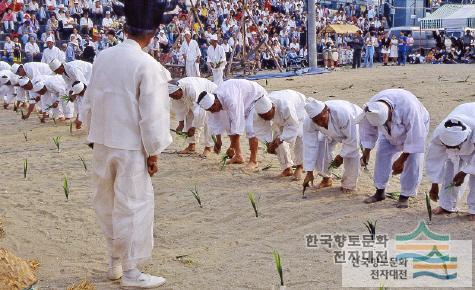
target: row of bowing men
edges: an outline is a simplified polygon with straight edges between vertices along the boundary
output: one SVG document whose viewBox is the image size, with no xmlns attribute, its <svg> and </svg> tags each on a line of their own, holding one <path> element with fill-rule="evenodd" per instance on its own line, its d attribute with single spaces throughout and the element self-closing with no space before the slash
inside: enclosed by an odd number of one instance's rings
<svg viewBox="0 0 475 290">
<path fill-rule="evenodd" d="M 371 153 L 375 148 L 375 162 L 373 176 L 375 194 L 364 199 L 364 203 L 374 203 L 384 200 L 391 175 L 400 175 L 400 194 L 395 206 L 399 208 L 408 208 L 408 198 L 416 196 L 422 177 L 425 163 L 425 173 L 431 184 L 429 194 L 432 200 L 439 202 L 439 206 L 433 210 L 435 214 L 453 213 L 458 211 L 457 205 L 467 187 L 469 192 L 467 199 L 469 218 L 475 220 L 475 117 L 475 103 L 466 103 L 458 106 L 440 122 L 433 132 L 426 150 L 426 142 L 429 132 L 430 117 L 427 110 L 414 94 L 404 89 L 387 89 L 376 94 L 362 107 L 345 100 L 320 101 L 289 89 L 269 92 L 256 82 L 242 79 L 229 79 L 218 85 L 204 78 L 188 77 L 168 82 L 168 92 L 178 125 L 176 131 L 187 135 L 188 146 L 178 153 L 189 154 L 196 152 L 197 143 L 202 142 L 204 147 L 201 156 L 205 157 L 213 153 L 220 154 L 222 145 L 222 135 L 228 135 L 231 142 L 225 154 L 229 157 L 228 164 L 245 164 L 240 137 L 245 135 L 249 142 L 250 155 L 244 170 L 252 171 L 258 168 L 257 154 L 260 141 L 265 144 L 267 153 L 276 155 L 282 170 L 280 177 L 303 181 L 304 185 L 312 184 L 317 176 L 323 177 L 316 186 L 316 190 L 333 186 L 332 170 L 343 166 L 340 188 L 345 193 L 356 192 L 358 179 L 363 167 L 367 169 Z M 75 128 L 80 129 L 82 125 L 81 109 L 92 73 L 92 64 L 82 61 L 64 63 L 54 60 L 48 64 L 34 62 L 10 66 L 6 63 L 0 63 L 0 92 L 4 97 L 4 108 L 8 108 L 12 102 L 15 110 L 23 103 L 28 105 L 27 113 L 21 116 L 27 120 L 37 105 L 43 123 L 49 117 L 65 120 L 71 119 L 76 111 Z"/>
<path fill-rule="evenodd" d="M 469 192 L 467 200 L 469 219 L 475 220 L 475 140 L 475 103 L 466 103 L 458 106 L 440 122 L 433 132 L 426 150 L 426 143 L 429 133 L 430 117 L 428 111 L 415 95 L 405 89 L 386 89 L 376 94 L 362 107 L 345 100 L 320 101 L 290 89 L 268 92 L 256 82 L 240 79 L 232 79 L 225 81 L 218 86 L 205 78 L 189 77 L 169 82 L 169 94 L 178 124 L 176 131 L 182 131 L 187 135 L 188 146 L 178 153 L 188 154 L 195 152 L 197 142 L 203 142 L 204 149 L 201 155 L 206 156 L 213 152 L 220 153 L 222 144 L 221 135 L 228 134 L 231 144 L 225 153 L 229 156 L 228 164 L 245 164 L 239 137 L 245 135 L 249 142 L 250 155 L 245 168 L 252 171 L 258 167 L 257 156 L 259 140 L 265 145 L 267 153 L 276 155 L 282 170 L 280 177 L 296 180 L 303 179 L 303 185 L 313 184 L 317 174 L 322 178 L 315 188 L 320 189 L 333 186 L 332 170 L 343 166 L 340 188 L 345 193 L 356 192 L 358 179 L 362 169 L 366 170 L 374 148 L 375 161 L 373 177 L 375 193 L 364 199 L 364 203 L 374 203 L 384 200 L 390 177 L 400 175 L 400 194 L 395 206 L 399 208 L 408 208 L 408 198 L 416 196 L 424 171 L 431 184 L 429 191 L 430 198 L 440 204 L 434 211 L 435 215 L 458 212 L 457 204 L 467 187 Z"/>
</svg>

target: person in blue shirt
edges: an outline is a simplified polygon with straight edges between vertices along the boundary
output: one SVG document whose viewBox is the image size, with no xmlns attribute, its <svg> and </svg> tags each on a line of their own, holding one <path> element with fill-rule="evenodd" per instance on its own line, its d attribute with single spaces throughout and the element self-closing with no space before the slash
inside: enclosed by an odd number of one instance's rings
<svg viewBox="0 0 475 290">
<path fill-rule="evenodd" d="M 404 32 L 401 31 L 399 39 L 398 50 L 398 60 L 397 64 L 400 65 L 404 65 L 406 64 L 407 56 L 407 37 L 406 37 Z"/>
</svg>

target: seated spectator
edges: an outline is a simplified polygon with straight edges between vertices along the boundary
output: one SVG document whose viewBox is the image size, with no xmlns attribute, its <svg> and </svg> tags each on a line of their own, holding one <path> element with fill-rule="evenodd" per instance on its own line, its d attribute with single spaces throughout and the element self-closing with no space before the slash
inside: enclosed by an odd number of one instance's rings
<svg viewBox="0 0 475 290">
<path fill-rule="evenodd" d="M 36 41 L 35 37 L 31 36 L 30 35 L 29 41 L 26 43 L 25 48 L 25 57 L 27 62 L 39 61 L 41 60 L 41 56 L 40 49 Z"/>
<path fill-rule="evenodd" d="M 6 36 L 4 45 L 3 50 L 2 60 L 11 64 L 13 64 L 13 59 L 14 43 L 9 36 Z"/>
<path fill-rule="evenodd" d="M 13 62 L 18 64 L 22 63 L 23 58 L 22 51 L 22 45 L 18 37 L 15 37 L 13 43 Z"/>
<path fill-rule="evenodd" d="M 102 26 L 104 30 L 108 30 L 108 29 L 112 28 L 113 23 L 113 19 L 111 17 L 110 11 L 107 11 L 105 14 L 105 18 L 102 19 Z"/>
<path fill-rule="evenodd" d="M 75 22 L 79 22 L 81 17 L 83 13 L 83 9 L 82 8 L 79 4 L 79 2 L 78 0 L 74 0 L 74 2 L 72 6 L 69 11 L 71 16 L 77 21 Z"/>
<path fill-rule="evenodd" d="M 63 30 L 62 39 L 68 40 L 71 34 L 72 34 L 73 30 L 77 24 L 75 19 L 70 15 L 69 11 L 67 11 L 66 13 L 65 11 L 65 16 L 63 20 L 63 27 L 62 32 Z"/>
<path fill-rule="evenodd" d="M 3 15 L 2 20 L 4 27 L 4 29 L 5 33 L 9 33 L 15 30 L 14 23 L 14 14 L 11 8 L 8 8 L 4 14 Z"/>
<path fill-rule="evenodd" d="M 30 21 L 25 21 L 20 27 L 18 31 L 18 35 L 19 34 L 21 38 L 23 43 L 26 43 L 28 40 L 30 36 L 34 36 L 35 35 L 32 27 L 30 24 Z"/>
<path fill-rule="evenodd" d="M 104 12 L 102 5 L 100 1 L 95 1 L 94 6 L 92 9 L 92 17 L 94 24 L 99 25 L 101 25 Z"/>
<path fill-rule="evenodd" d="M 83 34 L 91 34 L 92 32 L 93 26 L 93 22 L 91 18 L 89 18 L 89 13 L 86 11 L 84 11 L 83 15 L 80 19 L 80 32 Z"/>
<path fill-rule="evenodd" d="M 48 19 L 47 24 L 47 30 L 52 33 L 55 37 L 55 39 L 60 39 L 59 36 L 59 20 L 57 19 L 55 14 L 52 14 L 50 18 Z"/>
</svg>

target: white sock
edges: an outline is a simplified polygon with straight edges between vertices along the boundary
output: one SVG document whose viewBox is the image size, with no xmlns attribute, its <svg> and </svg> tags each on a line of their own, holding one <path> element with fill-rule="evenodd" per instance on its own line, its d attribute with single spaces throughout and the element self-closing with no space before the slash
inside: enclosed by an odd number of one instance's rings
<svg viewBox="0 0 475 290">
<path fill-rule="evenodd" d="M 128 270 L 124 272 L 124 276 L 130 279 L 135 279 L 139 277 L 141 273 L 137 268 L 133 268 L 135 269 Z"/>
</svg>

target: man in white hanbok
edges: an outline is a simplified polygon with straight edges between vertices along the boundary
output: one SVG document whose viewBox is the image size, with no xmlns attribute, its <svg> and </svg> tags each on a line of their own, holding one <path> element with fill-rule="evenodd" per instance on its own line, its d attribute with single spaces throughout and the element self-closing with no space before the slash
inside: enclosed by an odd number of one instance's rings
<svg viewBox="0 0 475 290">
<path fill-rule="evenodd" d="M 52 75 L 53 73 L 49 67 L 48 64 L 39 62 L 31 62 L 23 64 L 14 64 L 11 68 L 12 72 L 16 74 L 21 77 L 27 77 L 32 82 L 34 82 L 40 78 L 45 75 Z M 35 101 L 39 96 L 35 93 L 29 90 L 28 95 L 29 105 L 28 112 L 23 115 L 23 119 L 28 119 L 35 107 L 36 101 Z"/>
<path fill-rule="evenodd" d="M 67 94 L 66 84 L 61 76 L 43 76 L 42 78 L 38 78 L 33 84 L 32 92 L 33 92 L 41 96 L 41 100 L 43 116 L 40 121 L 44 123 L 51 111 L 53 118 L 61 120 L 68 120 L 72 118 L 74 113 L 74 107 L 72 103 L 68 101 L 64 98 Z"/>
<path fill-rule="evenodd" d="M 199 142 L 201 133 L 203 133 L 203 143 L 205 147 L 201 157 L 207 157 L 211 152 L 212 142 L 212 138 L 209 130 L 207 124 L 208 113 L 197 104 L 198 97 L 201 92 L 205 91 L 209 93 L 214 93 L 217 87 L 214 83 L 206 79 L 197 77 L 187 77 L 168 85 L 169 91 L 169 95 L 172 100 L 172 106 L 175 111 L 176 118 L 179 124 L 176 130 L 178 134 L 184 130 L 187 135 L 188 147 L 178 153 L 183 154 L 188 154 L 196 152 L 196 143 Z"/>
<path fill-rule="evenodd" d="M 302 134 L 303 122 L 306 116 L 305 107 L 306 97 L 301 93 L 291 90 L 282 90 L 269 93 L 269 95 L 261 98 L 256 102 L 255 109 L 255 115 L 253 119 L 253 129 L 255 134 L 258 139 L 266 143 L 268 153 L 276 154 L 281 165 L 282 171 L 280 176 L 285 177 L 294 175 L 294 180 L 300 180 L 303 169 L 303 161 Z M 296 167 L 295 173 L 291 168 L 295 165 Z M 293 149 L 293 157 L 290 149 Z"/>
<path fill-rule="evenodd" d="M 307 173 L 304 181 L 304 185 L 314 181 L 313 171 L 316 170 L 324 178 L 317 188 L 332 187 L 332 170 L 339 167 L 343 164 L 344 170 L 341 181 L 341 191 L 348 193 L 356 190 L 359 173 L 360 163 L 360 149 L 359 126 L 356 121 L 363 111 L 359 106 L 343 100 L 334 100 L 323 102 L 313 99 L 309 99 L 305 108 L 308 115 L 304 123 L 303 132 L 304 150 L 304 169 Z M 333 159 L 333 152 L 337 143 L 341 143 L 341 149 L 338 155 Z"/>
<path fill-rule="evenodd" d="M 224 110 L 227 114 L 219 118 L 210 119 L 209 124 L 214 127 L 225 126 L 229 126 L 229 135 L 231 143 L 230 147 L 226 153 L 231 159 L 226 162 L 229 164 L 241 164 L 245 162 L 242 153 L 240 143 L 240 136 L 246 133 L 249 140 L 250 152 L 250 157 L 246 169 L 251 170 L 256 169 L 258 165 L 257 160 L 258 140 L 255 135 L 253 129 L 253 121 L 255 104 L 258 99 L 267 95 L 266 90 L 261 86 L 255 82 L 241 79 L 232 79 L 224 82 L 218 87 L 214 94 L 210 94 L 206 92 L 202 92 L 198 99 L 198 103 L 204 109 L 214 114 Z M 215 150 L 219 151 L 222 144 L 219 139 L 215 145 Z"/>
<path fill-rule="evenodd" d="M 392 175 L 401 175 L 400 181 L 401 185 L 401 192 L 396 207 L 403 208 L 408 208 L 408 198 L 417 194 L 417 189 L 421 181 L 424 155 L 425 141 L 428 133 L 430 117 L 428 112 L 414 94 L 402 89 L 389 89 L 382 91 L 371 98 L 364 108 L 364 112 L 360 117 L 360 133 L 363 150 L 362 164 L 366 165 L 369 161 L 370 153 L 378 141 L 374 173 L 374 184 L 376 188 L 376 193 L 365 200 L 365 203 L 374 203 L 385 199 L 385 191 L 392 171 Z M 394 158 L 397 153 L 401 153 L 395 161 Z"/>
<path fill-rule="evenodd" d="M 185 71 L 187 77 L 200 77 L 199 63 L 200 65 L 201 52 L 198 43 L 194 40 L 192 38 L 190 31 L 185 31 L 185 40 L 182 44 L 180 49 L 180 53 L 183 57 L 185 61 Z"/>
<path fill-rule="evenodd" d="M 17 85 L 18 81 L 18 76 L 14 75 L 11 71 L 7 70 L 2 70 L 4 71 L 0 71 L 0 84 L 1 86 L 0 91 L 2 98 L 3 96 L 4 106 L 3 104 L 4 109 L 8 109 L 10 104 L 15 101 L 18 88 L 16 85 Z"/>
<path fill-rule="evenodd" d="M 218 38 L 216 34 L 210 35 L 210 45 L 207 51 L 207 61 L 208 65 L 211 69 L 213 77 L 213 82 L 219 86 L 223 81 L 224 71 L 226 64 L 226 55 L 223 47 L 218 44 Z"/>
<path fill-rule="evenodd" d="M 88 85 L 91 77 L 92 71 L 92 64 L 81 60 L 77 60 L 66 63 L 63 63 L 56 59 L 49 64 L 52 71 L 57 74 L 62 76 L 66 83 L 67 90 L 71 92 L 72 87 L 75 82 L 80 82 L 86 86 Z M 69 100 L 74 104 L 75 111 L 77 112 L 77 117 L 75 121 L 76 129 L 80 129 L 82 124 L 80 113 L 83 99 L 81 96 L 79 96 L 73 100 Z"/>
<path fill-rule="evenodd" d="M 475 220 L 475 114 L 475 103 L 467 103 L 458 106 L 438 125 L 433 133 L 432 138 L 429 144 L 426 160 L 426 173 L 432 185 L 430 191 L 430 198 L 435 201 L 439 200 L 439 207 L 433 210 L 434 214 L 454 213 L 458 211 L 457 204 L 458 200 L 462 197 L 467 183 L 469 188 L 467 200 L 470 220 Z M 442 186 L 439 191 L 439 184 Z"/>
<path fill-rule="evenodd" d="M 125 10 L 126 24 L 125 29 L 127 37 L 122 43 L 102 51 L 95 60 L 90 83 L 86 91 L 82 109 L 83 123 L 88 129 L 88 142 L 93 144 L 93 203 L 100 226 L 106 238 L 110 259 L 108 278 L 112 280 L 121 278 L 121 287 L 150 288 L 158 287 L 166 282 L 164 278 L 143 273 L 138 270 L 138 263 L 151 258 L 154 241 L 153 231 L 154 225 L 154 193 L 151 178 L 158 170 L 158 155 L 171 144 L 169 102 L 167 86 L 171 79 L 170 74 L 161 64 L 143 50 L 154 36 L 159 25 L 165 19 L 164 12 L 176 8 L 161 6 L 166 2 L 125 0 Z"/>
</svg>

